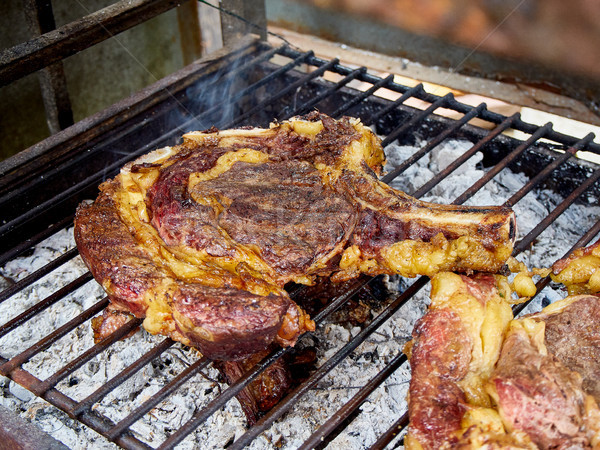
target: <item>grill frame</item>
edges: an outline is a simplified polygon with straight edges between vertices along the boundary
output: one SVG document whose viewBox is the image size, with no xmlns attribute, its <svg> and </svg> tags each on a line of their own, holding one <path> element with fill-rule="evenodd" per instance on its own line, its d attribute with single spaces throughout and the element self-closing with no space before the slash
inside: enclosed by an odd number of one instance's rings
<svg viewBox="0 0 600 450">
<path fill-rule="evenodd" d="M 87 148 L 145 131 L 142 118 L 153 115 L 159 118 L 176 108 L 182 98 L 200 82 L 214 76 L 219 80 L 248 69 L 263 71 L 254 85 L 234 86 L 231 101 L 245 101 L 232 119 L 220 124 L 220 128 L 243 125 L 245 120 L 256 123 L 274 118 L 281 119 L 319 106 L 328 114 L 327 101 L 335 96 L 343 98 L 335 111 L 363 113 L 379 107 L 378 112 L 369 116 L 372 123 L 380 127 L 382 123 L 401 123 L 383 140 L 386 144 L 415 131 L 425 122 L 443 131 L 383 181 L 399 175 L 445 138 L 469 135 L 477 139 L 470 152 L 413 194 L 420 197 L 465 161 L 469 155 L 493 143 L 499 148 L 490 158 L 495 162 L 484 177 L 453 202 L 462 203 L 503 168 L 517 167 L 524 154 L 535 160 L 551 159 L 549 163 L 506 203 L 512 205 L 542 182 L 560 190 L 561 171 L 576 171 L 583 183 L 565 196 L 565 200 L 515 246 L 515 254 L 524 250 L 574 202 L 580 200 L 590 190 L 596 191 L 600 170 L 592 163 L 573 163 L 573 155 L 580 149 L 600 154 L 600 145 L 593 143 L 591 134 L 581 139 L 555 132 L 550 124 L 541 127 L 523 122 L 518 116 L 506 117 L 487 110 L 484 104 L 474 107 L 457 102 L 451 94 L 443 97 L 425 92 L 422 85 L 411 87 L 396 84 L 391 76 L 382 79 L 363 68 L 348 68 L 336 60 L 322 60 L 310 52 L 300 52 L 285 46 L 275 48 L 252 38 L 217 55 L 190 66 L 113 107 L 39 144 L 13 159 L 0 164 L 0 206 L 11 205 L 15 210 L 13 223 L 0 227 L 0 265 L 24 253 L 33 245 L 71 223 L 75 205 L 87 198 L 92 198 L 100 178 L 111 177 L 128 160 L 174 140 L 182 133 L 181 127 L 196 124 L 194 117 L 178 127 L 159 121 L 162 127 L 128 154 L 110 164 L 110 169 L 90 180 L 88 176 L 55 190 L 66 199 L 57 211 L 48 212 L 48 200 L 41 200 L 30 209 L 32 197 L 50 182 L 36 180 L 39 174 L 45 172 L 50 161 L 55 164 L 56 178 L 67 178 L 72 167 L 84 159 Z M 169 339 L 164 340 L 132 365 L 83 401 L 77 402 L 58 390 L 56 384 L 139 325 L 135 319 L 71 361 L 47 380 L 40 380 L 20 366 L 80 324 L 99 313 L 109 302 L 105 298 L 12 360 L 0 359 L 0 373 L 20 384 L 82 423 L 124 448 L 151 448 L 131 434 L 130 426 L 164 398 L 211 363 L 201 357 L 125 419 L 116 424 L 92 410 L 92 405 L 174 344 Z M 237 449 L 249 443 L 285 413 L 324 376 L 345 358 L 382 324 L 393 316 L 428 280 L 422 277 L 400 294 L 356 336 L 229 447 Z M 306 441 L 301 448 L 319 447 L 334 438 L 342 425 L 349 423 L 367 397 L 399 367 L 407 363 L 405 357 L 398 355 Z M 158 447 L 169 448 L 180 442 L 229 401 L 273 361 L 291 350 L 278 349 L 211 401 Z M 88 273 L 43 300 L 31 309 L 0 326 L 0 337 L 18 327 L 26 325 L 28 320 L 92 278 Z M 75 249 L 69 251 L 0 294 L 0 303 L 77 255 Z M 361 277 L 347 291 L 334 298 L 314 319 L 319 324 L 370 281 Z M 383 448 L 393 440 L 408 421 L 405 413 L 370 448 Z M 325 90 L 307 102 L 295 106 L 293 100 L 299 89 L 314 84 L 322 84 Z M 589 243 L 600 230 L 600 220 L 574 244 L 571 250 Z M 272 95 L 249 102 L 246 96 L 277 85 L 285 86 Z M 372 95 L 381 87 L 398 93 L 398 101 L 389 101 Z M 435 115 L 435 111 L 442 107 L 463 114 L 463 119 L 455 120 Z M 491 132 L 466 123 L 475 116 L 496 126 Z M 507 127 L 530 135 L 525 142 L 501 134 Z M 404 104 L 410 98 L 416 98 L 432 105 L 422 111 Z M 318 77 L 327 70 L 343 77 L 338 83 L 328 82 Z M 353 79 L 370 84 L 371 88 L 361 92 L 347 86 Z M 276 54 L 293 62 L 280 65 L 267 61 Z M 224 73 L 219 70 L 240 57 L 243 62 Z M 218 103 L 202 111 L 205 117 L 220 111 Z M 297 70 L 303 63 L 315 68 L 302 73 Z M 538 291 L 550 282 L 548 278 L 538 281 Z M 55 206 L 54 192 L 49 192 L 50 206 Z M 27 236 L 15 245 L 14 236 Z M 525 305 L 519 305 L 514 312 L 519 313 Z M 562 154 L 554 153 L 555 148 L 565 150 Z"/>
</svg>

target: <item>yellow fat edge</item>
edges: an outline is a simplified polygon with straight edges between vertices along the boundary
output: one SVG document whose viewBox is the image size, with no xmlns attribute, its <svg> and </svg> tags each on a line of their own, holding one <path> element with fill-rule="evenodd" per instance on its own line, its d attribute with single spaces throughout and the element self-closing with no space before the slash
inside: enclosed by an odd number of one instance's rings
<svg viewBox="0 0 600 450">
<path fill-rule="evenodd" d="M 470 337 L 473 346 L 472 351 L 472 357 L 467 375 L 459 384 L 463 390 L 470 404 L 485 407 L 491 406 L 490 401 L 485 389 L 485 382 L 489 377 L 499 357 L 502 342 L 509 324 L 513 317 L 512 310 L 508 302 L 497 293 L 484 305 L 476 298 L 468 293 L 465 283 L 459 275 L 451 272 L 442 272 L 432 278 L 431 302 L 430 309 L 448 308 L 457 314 Z M 509 289 L 505 278 L 496 276 L 496 285 L 504 297 Z"/>
<path fill-rule="evenodd" d="M 232 152 L 228 152 L 218 158 L 217 162 L 210 170 L 203 172 L 192 173 L 189 178 L 188 185 L 188 191 L 191 192 L 195 185 L 201 182 L 217 178 L 220 175 L 228 171 L 237 162 L 244 162 L 256 164 L 266 163 L 269 159 L 269 157 L 266 153 L 246 148 L 245 148 Z"/>
</svg>

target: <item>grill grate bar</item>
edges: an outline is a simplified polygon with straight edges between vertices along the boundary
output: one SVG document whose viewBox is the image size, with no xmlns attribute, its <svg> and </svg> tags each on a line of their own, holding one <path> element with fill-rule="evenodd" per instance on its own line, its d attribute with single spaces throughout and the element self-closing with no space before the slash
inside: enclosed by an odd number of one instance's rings
<svg viewBox="0 0 600 450">
<path fill-rule="evenodd" d="M 23 352 L 9 360 L 0 366 L 0 373 L 7 376 L 16 368 L 27 361 L 36 354 L 46 349 L 53 343 L 90 318 L 104 309 L 109 303 L 108 298 L 106 297 L 94 305 L 33 345 Z M 32 387 L 26 386 L 29 389 L 33 391 Z"/>
<path fill-rule="evenodd" d="M 455 204 L 461 204 L 473 195 L 478 190 L 490 181 L 495 176 L 509 164 L 518 157 L 538 140 L 546 135 L 553 125 L 548 122 L 546 125 L 537 129 L 535 133 L 533 133 L 527 141 L 520 145 L 491 169 L 480 179 L 455 200 Z"/>
<path fill-rule="evenodd" d="M 424 195 L 463 164 L 486 145 L 511 126 L 518 117 L 520 115 L 518 114 L 508 117 L 498 125 L 488 134 L 474 145 L 468 151 L 464 153 L 450 164 L 447 167 L 418 189 L 413 195 L 418 198 Z"/>
<path fill-rule="evenodd" d="M 415 153 L 392 171 L 382 178 L 382 181 L 388 183 L 406 170 L 407 168 L 415 163 L 425 155 L 431 151 L 453 133 L 469 121 L 480 114 L 487 106 L 483 103 L 472 109 L 459 120 L 455 121 L 451 126 L 447 128 L 420 150 Z"/>
<path fill-rule="evenodd" d="M 68 412 L 73 416 L 78 416 L 84 411 L 89 410 L 93 404 L 97 402 L 136 373 L 147 364 L 159 356 L 172 346 L 175 342 L 167 338 L 147 352 L 141 357 L 122 371 L 117 375 L 105 383 L 83 400 L 78 403 L 73 409 Z"/>
<path fill-rule="evenodd" d="M 232 398 L 236 395 L 269 366 L 282 356 L 291 351 L 291 347 L 277 349 L 272 352 L 248 371 L 234 383 L 233 383 L 216 398 L 207 404 L 202 410 L 198 412 L 166 440 L 161 445 L 159 448 L 164 449 L 173 447 L 183 440 L 189 434 L 210 417 L 216 411 L 223 406 Z M 360 277 L 353 282 L 344 293 L 336 297 L 320 312 L 312 320 L 318 325 L 330 314 L 338 309 L 353 295 L 363 288 L 370 280 L 366 277 Z M 278 403 L 273 409 L 280 408 Z"/>
<path fill-rule="evenodd" d="M 1 303 L 14 294 L 24 289 L 40 279 L 58 267 L 69 261 L 78 255 L 78 252 L 76 248 L 72 248 L 39 269 L 0 292 L 0 303 Z"/>
<path fill-rule="evenodd" d="M 562 144 L 566 146 L 574 146 L 579 139 L 575 137 L 561 133 L 551 129 L 547 133 L 546 138 Z M 514 129 L 530 135 L 536 132 L 540 127 L 517 118 L 513 125 Z M 507 116 L 485 109 L 480 116 L 481 119 L 492 123 L 499 124 L 505 120 Z M 457 112 L 465 114 L 472 108 L 472 106 L 462 103 L 452 97 L 445 106 Z M 431 104 L 435 102 L 441 97 L 424 91 L 415 97 Z M 367 72 L 359 79 L 372 84 L 378 82 L 381 78 Z M 387 87 L 399 93 L 404 93 L 410 88 L 400 84 L 393 82 Z M 333 69 L 338 73 L 345 75 L 353 71 L 345 66 L 336 64 Z M 308 60 L 311 65 L 318 66 L 328 63 L 328 61 L 317 57 L 313 57 Z M 589 145 L 588 151 L 595 153 L 600 154 L 600 144 L 592 142 Z M 281 53 L 287 56 L 298 54 L 298 52 L 289 48 L 285 48 Z"/>
<path fill-rule="evenodd" d="M 114 423 L 109 419 L 92 411 L 85 411 L 77 420 L 102 434 Z M 67 412 L 77 403 L 74 400 L 56 389 L 50 389 L 42 398 L 60 410 Z M 22 368 L 16 368 L 11 375 L 12 379 L 21 385 L 26 386 L 33 386 L 42 381 Z M 131 435 L 124 435 L 115 442 L 122 447 L 132 449 L 151 449 L 151 447 L 141 442 Z M 0 357 L 0 363 L 6 362 L 5 358 Z"/>
<path fill-rule="evenodd" d="M 362 388 L 327 421 L 312 434 L 299 448 L 299 450 L 307 450 L 332 440 L 332 434 L 347 420 L 350 415 L 360 407 L 372 392 L 376 389 L 392 374 L 407 361 L 406 354 L 400 353 L 395 357 L 375 376 Z"/>
<path fill-rule="evenodd" d="M 331 114 L 332 117 L 337 118 L 344 112 L 348 110 L 357 105 L 375 93 L 379 89 L 388 85 L 392 82 L 394 78 L 393 73 L 385 78 L 380 80 L 368 89 L 353 97 L 348 101 L 342 105 Z"/>
<path fill-rule="evenodd" d="M 109 429 L 104 435 L 112 441 L 116 441 L 129 427 L 164 399 L 176 390 L 188 380 L 210 364 L 211 361 L 204 357 L 202 357 L 184 370 L 152 397 L 137 408 L 130 414 L 118 423 Z"/>
<path fill-rule="evenodd" d="M 272 103 L 281 98 L 288 93 L 306 84 L 313 79 L 320 76 L 339 62 L 337 58 L 333 60 L 304 76 L 295 82 L 289 85 L 270 97 L 260 102 L 256 105 L 245 112 L 239 115 L 233 120 L 224 125 L 223 128 L 231 128 L 239 124 L 243 120 L 258 111 L 262 109 L 267 105 Z"/>
<path fill-rule="evenodd" d="M 446 106 L 450 100 L 454 98 L 452 93 L 448 93 L 443 97 L 439 98 L 429 106 L 429 107 L 417 114 L 410 120 L 404 123 L 388 134 L 381 144 L 384 148 L 395 141 L 408 130 L 414 128 L 417 124 L 430 115 L 438 108 Z M 395 176 L 390 178 L 391 181 Z M 387 183 L 387 180 L 383 181 Z"/>
<path fill-rule="evenodd" d="M 92 275 L 88 272 L 87 272 L 52 294 L 9 321 L 0 327 L 0 337 L 4 336 L 14 329 L 23 324 L 34 316 L 48 308 L 62 299 L 73 291 L 84 285 L 92 279 Z"/>
<path fill-rule="evenodd" d="M 538 224 L 520 241 L 515 245 L 513 253 L 520 252 L 527 248 L 533 242 L 535 238 L 557 219 L 570 205 L 588 189 L 600 179 L 600 169 L 598 169 L 579 186 L 574 190 L 547 216 Z"/>
<path fill-rule="evenodd" d="M 389 113 L 403 103 L 408 99 L 412 97 L 417 97 L 425 92 L 424 91 L 423 84 L 418 84 L 405 92 L 397 99 L 392 102 L 377 113 L 369 117 L 367 124 L 371 125 L 375 123 L 380 119 Z"/>
<path fill-rule="evenodd" d="M 330 96 L 349 83 L 366 72 L 366 67 L 360 67 L 349 74 L 339 81 L 332 87 L 322 92 L 311 100 L 300 106 L 287 115 L 291 117 L 298 115 L 305 114 L 321 101 Z"/>
<path fill-rule="evenodd" d="M 370 450 L 382 450 L 397 436 L 408 426 L 409 422 L 408 412 L 406 412 L 382 435 L 380 437 L 370 448 Z"/>
<path fill-rule="evenodd" d="M 19 256 L 28 250 L 33 246 L 64 228 L 73 222 L 74 215 L 69 215 L 62 220 L 56 223 L 50 225 L 46 228 L 32 237 L 19 242 L 16 246 L 5 252 L 0 255 L 0 267 L 9 261 Z"/>
<path fill-rule="evenodd" d="M 529 192 L 540 182 L 549 176 L 557 167 L 565 162 L 573 156 L 580 150 L 586 146 L 595 136 L 591 133 L 587 135 L 573 146 L 569 148 L 562 154 L 556 158 L 553 162 L 548 165 L 533 178 L 508 200 L 505 203 L 506 206 L 513 206 Z"/>
<path fill-rule="evenodd" d="M 143 320 L 134 318 L 121 326 L 116 330 L 76 358 L 71 361 L 53 374 L 36 387 L 36 394 L 40 395 L 44 392 L 53 387 L 80 367 L 91 359 L 105 350 L 111 345 L 139 327 Z"/>
<path fill-rule="evenodd" d="M 421 289 L 428 283 L 428 277 L 420 277 L 408 288 L 401 294 L 363 329 L 334 355 L 326 361 L 303 383 L 288 394 L 272 409 L 264 416 L 250 429 L 236 440 L 229 448 L 232 450 L 240 450 L 248 444 L 271 425 L 274 421 L 280 417 L 296 403 L 304 395 L 315 386 L 317 382 L 334 368 L 387 320 L 392 317 L 392 315 Z"/>
</svg>

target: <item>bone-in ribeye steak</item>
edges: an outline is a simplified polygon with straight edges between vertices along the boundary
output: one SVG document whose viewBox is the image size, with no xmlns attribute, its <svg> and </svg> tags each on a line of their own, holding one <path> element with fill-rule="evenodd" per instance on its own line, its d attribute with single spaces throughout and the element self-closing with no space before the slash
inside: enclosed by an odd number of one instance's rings
<svg viewBox="0 0 600 450">
<path fill-rule="evenodd" d="M 329 276 L 335 281 L 344 281 L 365 273 L 370 275 L 398 273 L 404 276 L 431 275 L 440 271 L 498 271 L 511 253 L 515 236 L 514 214 L 509 208 L 449 206 L 421 202 L 377 180 L 385 158 L 378 138 L 355 118 L 335 120 L 323 114 L 314 113 L 264 128 L 186 133 L 183 144 L 154 151 L 126 165 L 118 176 L 102 184 L 96 202 L 78 207 L 75 224 L 75 236 L 80 253 L 96 279 L 102 284 L 113 304 L 144 319 L 144 327 L 152 333 L 161 333 L 196 347 L 207 356 L 216 359 L 237 359 L 266 348 L 271 342 L 292 346 L 300 334 L 315 327 L 309 317 L 290 299 L 283 287 L 288 282 L 311 284 L 317 276 Z"/>
</svg>

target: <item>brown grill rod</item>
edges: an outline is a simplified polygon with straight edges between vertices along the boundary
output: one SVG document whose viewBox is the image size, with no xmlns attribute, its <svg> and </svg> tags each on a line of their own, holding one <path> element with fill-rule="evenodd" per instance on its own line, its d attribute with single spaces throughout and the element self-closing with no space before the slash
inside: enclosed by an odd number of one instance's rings
<svg viewBox="0 0 600 450">
<path fill-rule="evenodd" d="M 538 128 L 524 143 L 520 145 L 511 152 L 468 189 L 460 196 L 456 199 L 454 203 L 462 203 L 468 199 L 477 191 L 486 184 L 513 161 L 521 155 L 525 151 L 552 130 L 552 123 L 549 122 L 542 127 Z"/>
<path fill-rule="evenodd" d="M 418 189 L 413 195 L 418 198 L 422 196 L 428 192 L 458 168 L 495 138 L 513 125 L 516 120 L 521 116 L 518 112 L 512 116 L 508 117 L 498 125 L 482 139 L 477 141 L 477 143 L 466 152 L 450 164 L 447 167 Z"/>
<path fill-rule="evenodd" d="M 102 430 L 108 429 L 114 424 L 109 419 L 92 411 L 86 411 L 80 416 L 76 418 L 77 420 L 102 434 Z M 42 398 L 57 408 L 63 411 L 68 411 L 77 404 L 74 400 L 61 392 L 54 388 L 46 392 Z M 11 373 L 11 378 L 19 384 L 26 387 L 41 383 L 41 380 L 31 374 L 22 368 L 17 368 Z M 125 448 L 134 449 L 151 449 L 151 447 L 138 440 L 131 435 L 123 435 L 114 442 Z M 0 357 L 0 364 L 6 362 L 5 358 Z"/>
<path fill-rule="evenodd" d="M 292 391 L 254 425 L 235 441 L 232 444 L 229 448 L 231 450 L 240 450 L 257 437 L 296 403 L 300 398 L 311 390 L 316 384 L 321 379 L 335 367 L 354 350 L 369 336 L 375 331 L 396 312 L 421 289 L 426 285 L 429 279 L 423 276 L 418 279 L 391 303 L 363 329 L 334 355 L 326 361 L 303 383 Z"/>
<path fill-rule="evenodd" d="M 223 406 L 232 398 L 236 395 L 278 358 L 291 351 L 291 347 L 276 349 L 253 367 L 234 383 L 233 383 L 216 398 L 210 402 L 200 411 L 199 411 L 166 440 L 159 448 L 164 449 L 173 447 L 183 440 L 189 434 L 210 417 L 215 411 Z M 341 307 L 347 300 L 361 289 L 371 280 L 366 277 L 362 277 L 357 279 L 349 286 L 347 291 L 337 296 L 321 311 L 312 320 L 318 325 L 329 315 Z"/>
<path fill-rule="evenodd" d="M 313 79 L 320 76 L 335 65 L 339 63 L 339 59 L 335 58 L 327 63 L 304 76 L 295 82 L 287 86 L 272 96 L 260 102 L 256 105 L 238 116 L 226 124 L 222 126 L 225 129 L 234 127 L 247 117 L 262 109 L 267 105 L 276 101 L 288 93 L 304 85 Z"/>
<path fill-rule="evenodd" d="M 105 383 L 83 400 L 78 403 L 73 409 L 67 411 L 70 416 L 75 417 L 81 414 L 85 411 L 91 409 L 92 405 L 97 402 L 136 373 L 147 364 L 157 358 L 175 343 L 171 339 L 167 338 L 147 352 L 132 364 L 127 367 L 114 377 Z"/>
<path fill-rule="evenodd" d="M 0 292 L 0 303 L 1 303 L 11 296 L 29 286 L 55 269 L 69 261 L 79 254 L 76 248 L 72 248 L 59 256 L 47 264 L 38 269 L 34 272 L 22 279 L 9 286 L 9 287 Z"/>
<path fill-rule="evenodd" d="M 408 412 L 406 412 L 382 435 L 380 437 L 369 449 L 372 450 L 382 450 L 394 439 L 408 426 L 409 422 Z"/>
<path fill-rule="evenodd" d="M 62 337 L 104 309 L 110 303 L 106 297 L 98 302 L 68 322 L 27 349 L 1 365 L 0 366 L 0 373 L 8 377 L 11 372 L 33 357 L 33 356 L 47 348 Z M 29 389 L 33 391 L 29 386 L 24 386 Z"/>
<path fill-rule="evenodd" d="M 598 220 L 593 227 L 588 230 L 560 259 L 568 257 L 573 251 L 586 245 L 600 232 L 600 220 Z M 520 314 L 524 309 L 551 281 L 551 276 L 547 276 L 540 279 L 536 284 L 536 294 L 532 298 L 527 301 L 513 306 L 513 314 L 516 316 Z"/>
<path fill-rule="evenodd" d="M 381 144 L 384 147 L 394 142 L 407 131 L 414 128 L 416 124 L 432 114 L 437 109 L 445 106 L 454 99 L 453 93 L 447 93 L 444 97 L 440 97 L 430 104 L 430 106 L 424 110 L 419 112 L 408 121 L 400 125 L 385 137 Z"/>
<path fill-rule="evenodd" d="M 323 100 L 347 85 L 349 83 L 365 73 L 367 69 L 363 66 L 353 71 L 342 79 L 338 81 L 335 85 L 322 92 L 312 99 L 296 108 L 285 116 L 290 117 L 307 113 L 316 105 Z M 282 115 L 277 117 L 281 119 Z"/>
<path fill-rule="evenodd" d="M 7 262 L 17 257 L 28 250 L 33 246 L 69 225 L 73 222 L 74 215 L 69 215 L 59 222 L 50 225 L 29 239 L 22 240 L 14 247 L 0 255 L 0 266 L 4 265 Z"/>
<path fill-rule="evenodd" d="M 87 272 L 58 290 L 41 301 L 37 303 L 16 317 L 3 324 L 0 328 L 0 338 L 4 336 L 36 315 L 59 301 L 71 293 L 91 280 L 93 276 L 88 272 Z"/>
<path fill-rule="evenodd" d="M 332 440 L 332 435 L 347 419 L 351 414 L 361 406 L 371 393 L 402 365 L 407 361 L 406 355 L 401 353 L 396 356 L 375 376 L 362 388 L 327 421 L 310 436 L 299 448 L 299 450 L 306 450 L 316 447 Z"/>
<path fill-rule="evenodd" d="M 368 89 L 364 91 L 358 91 L 361 92 L 357 95 L 353 96 L 350 100 L 343 104 L 330 115 L 335 118 L 339 117 L 343 113 L 347 113 L 353 106 L 357 105 L 372 95 L 381 88 L 387 87 L 394 79 L 394 75 L 390 73 L 390 75 L 374 84 Z"/>
<path fill-rule="evenodd" d="M 35 387 L 35 391 L 36 395 L 40 396 L 49 389 L 53 387 L 80 367 L 91 359 L 105 350 L 114 343 L 123 338 L 132 331 L 140 327 L 142 319 L 133 318 L 86 351 L 71 361 Z"/>
<path fill-rule="evenodd" d="M 110 440 L 115 441 L 134 423 L 177 389 L 193 376 L 209 365 L 211 361 L 203 357 L 185 369 L 153 396 L 137 408 L 125 418 L 108 430 L 104 435 Z"/>
<path fill-rule="evenodd" d="M 134 26 L 144 22 L 185 2 L 187 0 L 122 0 L 116 3 L 75 21 L 60 27 L 31 40 L 7 49 L 0 53 L 0 86 L 6 85 L 42 68 L 92 46 Z"/>
<path fill-rule="evenodd" d="M 533 242 L 536 237 L 550 225 L 580 196 L 588 189 L 600 179 L 600 169 L 598 169 L 570 194 L 547 216 L 539 223 L 520 241 L 516 244 L 513 253 L 513 255 L 524 250 L 526 248 Z"/>
<path fill-rule="evenodd" d="M 581 150 L 587 146 L 587 144 L 593 140 L 595 136 L 595 135 L 591 132 L 573 146 L 569 148 L 541 171 L 508 200 L 503 205 L 512 207 L 515 204 L 529 192 L 540 182 L 550 175 L 550 173 L 577 153 L 577 151 Z"/>
<path fill-rule="evenodd" d="M 424 156 L 426 154 L 430 152 L 453 133 L 465 124 L 475 117 L 480 115 L 482 111 L 486 109 L 487 105 L 483 103 L 472 109 L 459 120 L 454 121 L 451 126 L 447 128 L 424 147 L 413 154 L 392 171 L 381 179 L 382 181 L 388 183 L 398 176 Z M 432 104 L 430 108 L 434 108 Z"/>
</svg>

